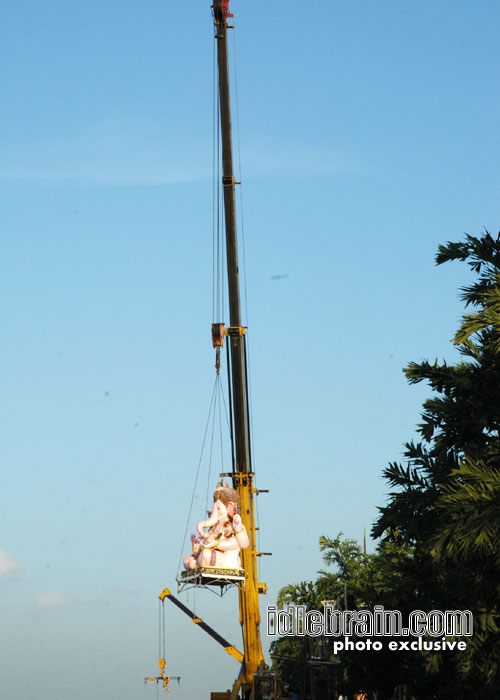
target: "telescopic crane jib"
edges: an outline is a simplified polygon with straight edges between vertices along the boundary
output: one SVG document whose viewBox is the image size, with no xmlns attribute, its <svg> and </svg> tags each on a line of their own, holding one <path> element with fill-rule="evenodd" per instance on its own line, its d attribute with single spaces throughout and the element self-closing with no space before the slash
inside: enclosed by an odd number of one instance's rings
<svg viewBox="0 0 500 700">
<path fill-rule="evenodd" d="M 248 393 L 246 363 L 246 343 L 245 330 L 242 326 L 241 317 L 235 194 L 235 179 L 233 171 L 233 162 L 227 31 L 228 27 L 227 19 L 233 15 L 229 12 L 229 0 L 214 0 L 213 9 L 217 54 L 223 172 L 222 176 L 225 219 L 230 327 L 225 331 L 228 337 L 231 375 L 232 410 L 234 430 L 235 471 L 231 474 L 233 485 L 240 495 L 242 520 L 250 536 L 250 547 L 241 551 L 245 580 L 239 583 L 240 621 L 243 627 L 244 658 L 241 679 L 243 689 L 252 687 L 253 677 L 265 667 L 260 637 L 259 591 L 264 593 L 267 587 L 258 583 L 254 507 L 254 497 L 257 491 L 254 487 L 250 448 L 250 428 L 248 410 Z"/>
<path fill-rule="evenodd" d="M 212 5 L 217 52 L 219 105 L 222 152 L 222 177 L 226 242 L 229 313 L 229 325 L 226 329 L 220 322 L 212 325 L 212 340 L 217 353 L 216 367 L 218 372 L 221 346 L 226 338 L 228 343 L 231 424 L 233 428 L 233 471 L 220 476 L 232 478 L 232 486 L 239 494 L 241 505 L 241 517 L 249 537 L 249 547 L 240 550 L 242 574 L 212 582 L 220 586 L 234 583 L 238 584 L 240 620 L 243 633 L 243 654 L 219 635 L 165 589 L 160 596 L 161 602 L 168 598 L 224 647 L 226 651 L 241 662 L 241 670 L 231 692 L 211 694 L 211 700 L 235 700 L 240 696 L 245 699 L 258 700 L 262 697 L 278 698 L 278 682 L 272 675 L 263 675 L 267 668 L 261 647 L 260 628 L 259 595 L 267 591 L 267 584 L 258 582 L 257 558 L 263 553 L 257 551 L 254 500 L 258 491 L 255 487 L 251 460 L 249 411 L 246 352 L 246 329 L 242 326 L 240 298 L 235 192 L 236 183 L 233 171 L 233 162 L 227 31 L 229 27 L 227 19 L 233 17 L 229 10 L 229 0 L 215 0 Z M 203 567 L 182 573 L 178 583 L 189 580 L 203 582 Z"/>
</svg>

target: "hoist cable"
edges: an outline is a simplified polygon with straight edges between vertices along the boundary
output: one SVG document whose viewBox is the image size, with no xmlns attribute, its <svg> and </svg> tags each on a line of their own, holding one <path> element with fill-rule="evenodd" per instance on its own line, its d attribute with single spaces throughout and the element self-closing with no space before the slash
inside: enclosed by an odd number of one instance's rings
<svg viewBox="0 0 500 700">
<path fill-rule="evenodd" d="M 214 139 L 214 145 L 216 142 L 216 162 L 217 166 L 216 189 L 216 219 L 217 225 L 216 229 L 217 233 L 216 242 L 216 285 L 217 295 L 216 322 L 222 320 L 223 314 L 223 303 L 221 299 L 221 247 L 220 243 L 221 239 L 221 189 L 220 184 L 221 180 L 220 173 L 221 159 L 220 155 L 221 151 L 220 144 L 221 135 L 220 126 L 220 102 L 218 82 L 218 64 L 214 63 L 214 91 L 216 106 L 214 113 L 214 137 L 216 131 L 216 139 Z M 214 52 L 215 48 L 216 43 L 214 43 Z"/>
<path fill-rule="evenodd" d="M 221 463 L 221 467 L 220 471 L 225 474 L 224 463 L 223 439 L 222 430 L 222 426 L 221 403 L 222 405 L 221 397 L 223 401 L 223 394 L 220 380 L 218 384 L 219 398 L 218 402 L 219 416 L 219 431 L 220 443 Z"/>
<path fill-rule="evenodd" d="M 216 85 L 216 44 L 214 41 L 213 56 L 213 94 L 212 117 L 212 190 L 212 318 L 213 322 L 217 322 L 216 299 L 216 239 L 218 203 L 217 174 L 218 153 L 216 150 L 216 132 L 217 124 L 216 103 L 218 96 Z"/>
<path fill-rule="evenodd" d="M 162 657 L 161 651 L 162 652 L 161 645 L 161 641 L 162 619 L 162 602 L 163 601 L 159 600 L 159 617 L 158 621 L 159 639 L 158 638 L 159 643 L 159 647 L 158 652 L 159 658 L 163 658 Z"/>
<path fill-rule="evenodd" d="M 212 414 L 212 427 L 210 445 L 209 459 L 209 463 L 207 481 L 206 499 L 205 506 L 205 510 L 208 511 L 208 496 L 210 489 L 211 468 L 212 464 L 213 446 L 215 427 L 215 421 L 217 410 L 216 412 L 218 397 L 218 387 L 220 379 L 220 375 L 216 375 L 216 388 L 215 395 L 214 408 Z"/>
<path fill-rule="evenodd" d="M 220 105 L 218 83 L 218 66 L 216 58 L 216 41 L 214 41 L 213 64 L 213 107 L 212 111 L 213 121 L 212 148 L 212 160 L 213 180 L 212 205 L 213 209 L 212 220 L 212 239 L 212 302 L 213 322 L 222 322 L 224 301 L 222 280 L 223 272 L 222 259 L 223 253 L 221 241 L 221 208 L 220 167 Z"/>
<path fill-rule="evenodd" d="M 231 430 L 229 421 L 228 408 L 225 399 L 224 391 L 223 391 L 221 387 L 222 404 L 223 403 L 226 421 L 226 422 L 229 434 Z"/>
<path fill-rule="evenodd" d="M 210 405 L 201 448 L 196 474 L 188 515 L 180 552 L 177 574 L 179 574 L 182 559 L 182 555 L 189 525 L 191 514 L 193 504 L 200 471 L 207 433 L 215 397 L 217 378 L 214 383 Z"/>
<path fill-rule="evenodd" d="M 220 200 L 221 196 L 220 177 L 220 129 L 217 129 L 217 270 L 216 274 L 217 296 L 217 311 L 218 321 L 222 318 L 221 285 L 221 252 L 220 248 L 221 228 L 221 211 Z M 218 100 L 217 103 L 217 123 L 220 117 L 220 105 Z"/>
<path fill-rule="evenodd" d="M 241 162 L 241 150 L 238 90 L 237 63 L 236 36 L 236 29 L 233 27 L 233 53 L 234 75 L 236 118 L 237 144 L 238 150 L 238 168 L 240 187 L 239 186 L 240 202 L 240 215 L 243 265 L 243 282 L 246 324 L 249 325 L 246 265 L 245 236 L 243 201 L 243 192 Z M 248 414 L 250 426 L 249 447 L 251 454 L 255 454 L 254 450 L 253 429 L 254 431 L 253 418 L 251 383 L 250 342 L 248 334 L 246 337 L 246 346 L 245 359 L 247 378 L 248 410 Z M 258 498 L 254 499 L 256 510 L 256 524 L 259 525 Z M 257 528 L 257 539 L 258 547 L 260 550 L 260 530 Z M 260 577 L 260 557 L 258 563 L 258 571 Z"/>
<path fill-rule="evenodd" d="M 223 442 L 222 419 L 222 414 L 221 405 L 225 401 L 221 383 L 220 375 L 217 375 L 216 381 L 217 383 L 217 390 L 214 404 L 211 440 L 209 466 L 207 482 L 206 503 L 206 508 L 209 513 L 210 511 L 208 507 L 209 501 L 211 471 L 215 433 L 215 429 L 216 417 L 218 417 L 218 421 L 220 449 L 220 453 L 221 467 L 219 471 L 224 472 L 224 457 Z"/>
<path fill-rule="evenodd" d="M 233 54 L 234 76 L 235 95 L 236 117 L 237 146 L 238 152 L 238 174 L 240 198 L 240 216 L 241 230 L 242 246 L 243 268 L 243 281 L 245 305 L 245 314 L 248 326 L 248 315 L 246 266 L 245 245 L 244 225 L 243 214 L 242 181 L 241 159 L 240 136 L 239 110 L 238 91 L 237 69 L 236 50 L 236 32 L 233 28 Z"/>
<path fill-rule="evenodd" d="M 225 290 L 226 285 L 225 281 L 225 277 L 226 267 L 223 261 L 226 257 L 226 224 L 225 217 L 221 217 L 222 223 L 221 248 L 221 273 L 220 277 L 221 297 L 221 322 L 224 318 Z M 223 197 L 223 189 L 222 187 L 221 196 L 221 201 L 220 206 L 222 212 L 223 203 L 222 199 Z"/>
<path fill-rule="evenodd" d="M 160 602 L 162 602 L 163 612 L 162 618 L 163 620 L 163 646 L 161 658 L 165 660 L 166 658 L 166 622 L 165 611 L 164 600 Z"/>
<path fill-rule="evenodd" d="M 230 425 L 231 453 L 232 463 L 232 472 L 236 473 L 235 447 L 234 442 L 234 433 L 233 416 L 232 405 L 231 382 L 231 370 L 229 348 L 229 341 L 226 345 L 227 367 L 228 389 L 228 398 L 230 410 L 229 409 Z"/>
</svg>

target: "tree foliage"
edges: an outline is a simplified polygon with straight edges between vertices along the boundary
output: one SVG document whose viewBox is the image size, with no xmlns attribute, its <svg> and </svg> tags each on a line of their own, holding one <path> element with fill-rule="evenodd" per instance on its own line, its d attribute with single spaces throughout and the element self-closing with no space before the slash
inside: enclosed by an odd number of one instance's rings
<svg viewBox="0 0 500 700">
<path fill-rule="evenodd" d="M 421 424 L 417 428 L 422 440 L 405 445 L 406 466 L 393 462 L 383 473 L 393 489 L 388 505 L 380 509 L 381 515 L 373 530 L 374 536 L 384 536 L 385 541 L 412 544 L 415 557 L 426 577 L 420 576 L 428 610 L 441 604 L 446 608 L 470 609 L 474 612 L 475 633 L 465 652 L 455 659 L 457 672 L 480 687 L 491 688 L 500 684 L 500 236 L 494 238 L 486 231 L 481 237 L 466 236 L 466 241 L 440 246 L 436 259 L 438 264 L 457 260 L 467 262 L 474 275 L 473 281 L 461 289 L 461 298 L 471 312 L 464 315 L 454 339 L 462 360 L 454 365 L 425 361 L 409 364 L 405 371 L 409 383 L 427 381 L 434 394 L 424 402 Z M 429 669 L 434 671 L 437 685 L 443 666 L 442 659 L 435 657 L 428 662 Z"/>
<path fill-rule="evenodd" d="M 347 692 L 360 687 L 377 691 L 379 700 L 390 698 L 395 685 L 406 685 L 418 700 L 447 697 L 457 700 L 484 700 L 497 697 L 500 686 L 500 234 L 495 238 L 486 231 L 480 237 L 466 236 L 464 241 L 440 245 L 436 259 L 438 265 L 453 261 L 467 262 L 473 275 L 470 283 L 459 290 L 466 309 L 453 341 L 461 356 L 457 364 L 431 361 L 411 362 L 404 371 L 409 383 L 427 382 L 433 393 L 423 404 L 422 419 L 417 427 L 418 439 L 405 444 L 404 463 L 392 462 L 383 473 L 392 490 L 372 533 L 380 539 L 376 553 L 365 555 L 357 541 L 321 536 L 320 547 L 326 567 L 315 580 L 286 586 L 279 594 L 280 608 L 291 603 L 321 610 L 322 600 L 335 600 L 341 608 L 344 604 L 344 586 L 348 589 L 348 607 L 372 609 L 376 605 L 401 612 L 403 616 L 414 610 L 472 610 L 474 617 L 474 636 L 468 640 L 466 652 L 398 652 L 396 664 L 393 652 L 344 652 L 340 655 Z M 294 674 L 295 684 L 310 652 L 301 638 L 282 638 L 272 644 L 275 668 L 283 674 Z"/>
<path fill-rule="evenodd" d="M 316 580 L 289 585 L 280 590 L 277 605 L 284 610 L 288 605 L 304 605 L 307 610 L 321 610 L 326 600 L 339 609 L 372 609 L 374 605 L 383 605 L 387 609 L 394 609 L 397 602 L 404 615 L 413 609 L 415 596 L 411 580 L 406 578 L 406 565 L 412 562 L 412 549 L 389 542 L 381 542 L 375 554 L 365 554 L 356 540 L 345 539 L 340 532 L 334 539 L 324 536 L 319 537 L 319 546 L 327 568 L 318 572 Z M 337 689 L 352 693 L 361 687 L 378 692 L 379 700 L 390 700 L 397 684 L 419 689 L 424 678 L 423 660 L 413 653 L 398 653 L 398 664 L 394 664 L 394 652 L 388 650 L 387 644 L 382 651 L 344 651 L 335 657 L 331 648 L 326 661 L 341 661 L 341 675 L 336 678 Z M 312 653 L 311 640 L 306 637 L 282 637 L 270 645 L 274 668 L 285 681 L 302 689 L 302 697 L 310 697 L 308 680 L 310 669 L 307 665 Z M 323 668 L 323 676 L 327 676 L 327 669 Z"/>
</svg>

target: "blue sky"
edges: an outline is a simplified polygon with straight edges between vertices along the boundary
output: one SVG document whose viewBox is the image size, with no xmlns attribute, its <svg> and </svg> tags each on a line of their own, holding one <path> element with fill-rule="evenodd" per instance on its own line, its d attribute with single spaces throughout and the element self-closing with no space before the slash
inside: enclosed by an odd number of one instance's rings
<svg viewBox="0 0 500 700">
<path fill-rule="evenodd" d="M 174 583 L 214 379 L 210 338 L 212 273 L 212 121 L 213 37 L 209 3 L 6 2 L 3 6 L 0 141 L 1 242 L 0 281 L 2 395 L 0 605 L 2 623 L 0 685 L 8 700 L 154 697 L 155 689 L 142 686 L 142 677 L 157 670 L 158 594 Z M 255 467 L 260 487 L 271 489 L 259 502 L 262 550 L 274 552 L 262 562 L 262 576 L 271 590 L 261 605 L 272 604 L 281 585 L 314 577 L 321 564 L 316 541 L 322 533 L 360 538 L 371 526 L 388 490 L 380 474 L 413 436 L 426 388 L 408 386 L 401 370 L 411 360 L 458 357 L 450 342 L 462 312 L 457 290 L 470 276 L 464 265 L 434 267 L 437 245 L 484 229 L 499 231 L 497 2 L 352 3 L 318 0 L 310 11 L 298 0 L 260 4 L 231 0 L 235 24 Z M 230 687 L 238 666 L 173 607 L 167 610 L 167 671 L 184 679 L 171 697 L 197 698 Z M 200 590 L 188 602 L 227 638 L 240 642 L 234 594 L 220 600 Z M 203 516 L 208 465 L 205 458 L 189 529 Z"/>
</svg>

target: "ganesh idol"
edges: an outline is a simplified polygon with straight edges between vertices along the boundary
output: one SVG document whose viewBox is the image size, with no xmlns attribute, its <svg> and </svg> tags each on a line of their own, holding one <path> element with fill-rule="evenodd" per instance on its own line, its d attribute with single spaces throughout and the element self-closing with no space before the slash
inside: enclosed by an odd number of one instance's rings
<svg viewBox="0 0 500 700">
<path fill-rule="evenodd" d="M 199 522 L 196 527 L 199 536 L 192 534 L 191 539 L 194 553 L 184 556 L 184 566 L 187 570 L 199 567 L 210 566 L 229 569 L 237 569 L 241 567 L 239 552 L 249 546 L 249 536 L 243 524 L 240 512 L 240 497 L 236 490 L 230 487 L 224 482 L 219 482 L 214 493 L 214 501 L 211 513 L 207 519 Z"/>
</svg>

